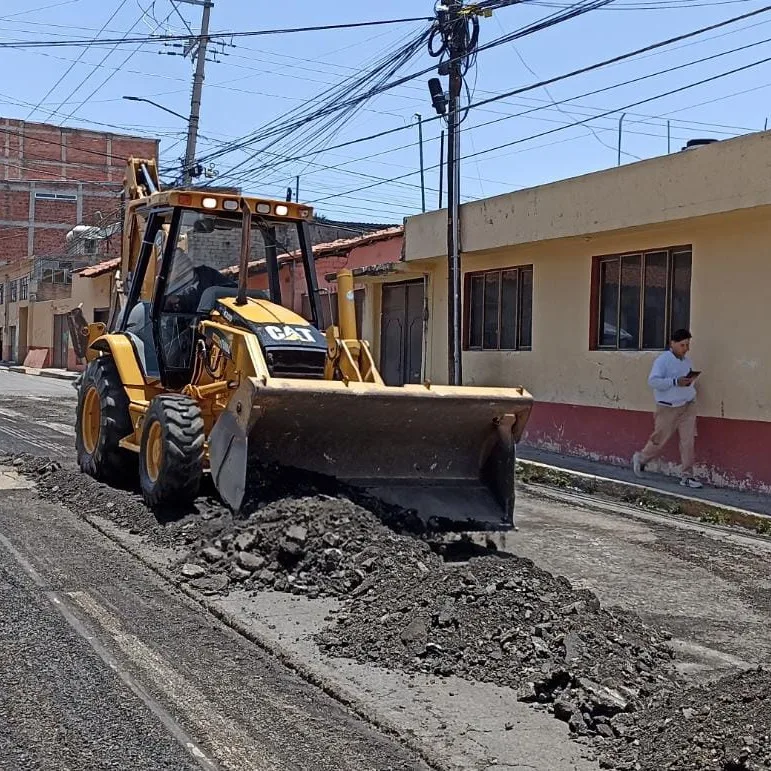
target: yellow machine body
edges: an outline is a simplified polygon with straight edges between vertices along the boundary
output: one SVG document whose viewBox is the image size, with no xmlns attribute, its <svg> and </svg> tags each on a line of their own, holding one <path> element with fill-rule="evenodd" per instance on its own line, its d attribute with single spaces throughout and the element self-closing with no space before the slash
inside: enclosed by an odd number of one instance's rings
<svg viewBox="0 0 771 771">
<path fill-rule="evenodd" d="M 205 444 L 202 461 L 226 503 L 239 509 L 254 469 L 277 465 L 333 477 L 393 505 L 412 510 L 440 528 L 459 530 L 510 529 L 513 525 L 514 503 L 515 444 L 521 436 L 532 408 L 532 397 L 522 388 L 452 387 L 426 384 L 390 387 L 383 384 L 366 341 L 360 340 L 356 329 L 352 273 L 343 270 L 338 277 L 339 325 L 323 330 L 277 301 L 245 290 L 251 218 L 266 210 L 283 212 L 282 221 L 296 222 L 301 229 L 312 213 L 303 205 L 203 191 L 158 191 L 154 168 L 145 161 L 131 160 L 127 177 L 127 202 L 119 292 L 114 311 L 124 322 L 111 322 L 110 331 L 95 337 L 94 325 L 78 333 L 88 341 L 88 357 L 105 356 L 113 359 L 128 405 L 132 430 L 120 438 L 120 449 L 142 454 L 154 442 L 143 438 L 145 420 L 156 398 L 175 393 L 193 400 L 201 412 Z M 172 253 L 160 237 L 150 250 L 145 230 L 154 213 L 170 211 L 173 232 L 176 210 L 233 213 L 235 199 L 244 218 L 238 289 L 215 288 L 217 298 L 193 319 L 194 352 L 186 378 L 175 381 L 168 372 L 151 374 L 125 321 L 131 304 L 149 306 L 153 336 L 162 328 L 164 271 Z M 300 238 L 307 270 L 314 271 L 310 244 Z M 165 462 L 156 447 L 153 469 Z M 93 425 L 93 417 L 81 414 L 83 426 Z M 168 224 L 154 231 L 169 236 Z M 166 356 L 155 340 L 160 358 Z M 145 355 L 149 339 L 145 328 Z"/>
</svg>

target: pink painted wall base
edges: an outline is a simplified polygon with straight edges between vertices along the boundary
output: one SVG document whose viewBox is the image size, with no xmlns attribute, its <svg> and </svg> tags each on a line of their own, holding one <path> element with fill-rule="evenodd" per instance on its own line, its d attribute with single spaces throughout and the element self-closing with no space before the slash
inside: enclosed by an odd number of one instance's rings
<svg viewBox="0 0 771 771">
<path fill-rule="evenodd" d="M 523 441 L 527 445 L 565 454 L 588 458 L 617 465 L 629 465 L 634 452 L 642 448 L 653 428 L 653 413 L 557 403 L 538 402 L 534 407 Z M 696 474 L 711 485 L 771 493 L 771 422 L 724 419 L 700 416 L 697 421 Z M 679 462 L 676 436 L 658 462 L 663 473 L 675 473 Z"/>
</svg>

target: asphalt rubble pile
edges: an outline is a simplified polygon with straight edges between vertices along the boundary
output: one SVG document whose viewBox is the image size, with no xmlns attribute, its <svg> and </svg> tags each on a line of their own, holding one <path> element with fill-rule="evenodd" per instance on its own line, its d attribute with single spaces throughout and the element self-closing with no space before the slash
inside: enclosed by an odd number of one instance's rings
<svg viewBox="0 0 771 771">
<path fill-rule="evenodd" d="M 628 729 L 627 741 L 617 742 L 601 760 L 601 767 L 627 771 L 754 771 L 771 768 L 771 671 L 758 668 L 727 675 L 713 682 L 696 686 L 673 693 L 657 695 L 643 711 L 625 716 L 623 720 Z"/>
<path fill-rule="evenodd" d="M 105 517 L 130 532 L 143 534 L 153 545 L 176 548 L 181 555 L 173 566 L 180 578 L 206 594 L 222 594 L 233 588 L 256 590 L 271 589 L 309 596 L 347 596 L 378 571 L 416 568 L 425 572 L 440 562 L 425 540 L 404 535 L 399 532 L 419 530 L 416 521 L 391 509 L 373 513 L 345 497 L 319 492 L 319 488 L 340 492 L 325 482 L 296 475 L 267 474 L 255 477 L 262 480 L 249 489 L 242 513 L 235 517 L 216 497 L 201 495 L 192 508 L 160 520 L 145 505 L 136 491 L 111 488 L 50 460 L 23 455 L 0 460 L 35 479 L 41 497 L 63 503 L 83 515 Z"/>
<path fill-rule="evenodd" d="M 187 534 L 189 550 L 179 567 L 182 576 L 188 578 L 194 587 L 213 592 L 235 585 L 247 590 L 272 589 L 315 598 L 321 596 L 345 597 L 351 595 L 370 578 L 389 570 L 414 569 L 429 573 L 428 565 L 436 559 L 425 541 L 400 535 L 384 525 L 376 516 L 348 499 L 318 494 L 294 498 L 286 498 L 259 505 L 241 519 L 221 518 L 219 531 L 212 529 L 204 536 L 191 525 Z"/>
<path fill-rule="evenodd" d="M 444 676 L 453 675 L 517 689 L 519 698 L 551 711 L 578 735 L 625 736 L 627 729 L 618 717 L 637 709 L 644 697 L 673 685 L 676 679 L 667 634 L 646 627 L 635 615 L 619 610 L 604 610 L 592 592 L 574 589 L 568 580 L 537 568 L 531 561 L 506 555 L 477 557 L 462 566 L 431 565 L 427 572 L 411 569 L 379 574 L 377 581 L 363 586 L 346 602 L 334 626 L 318 635 L 317 642 L 328 653 L 406 670 Z"/>
</svg>

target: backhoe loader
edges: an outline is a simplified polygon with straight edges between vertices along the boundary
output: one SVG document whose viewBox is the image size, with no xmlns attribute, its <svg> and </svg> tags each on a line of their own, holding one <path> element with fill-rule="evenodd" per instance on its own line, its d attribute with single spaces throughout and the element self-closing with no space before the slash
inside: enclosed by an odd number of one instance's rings
<svg viewBox="0 0 771 771">
<path fill-rule="evenodd" d="M 76 352 L 88 361 L 80 382 L 76 421 L 77 458 L 82 471 L 108 482 L 123 482 L 137 467 L 141 492 L 150 507 L 177 507 L 196 497 L 203 474 L 209 473 L 221 498 L 237 511 L 254 474 L 275 466 L 323 475 L 413 513 L 440 530 L 507 530 L 513 528 L 515 448 L 530 414 L 533 398 L 521 388 L 450 387 L 430 384 L 390 387 L 383 384 L 368 344 L 357 336 L 352 273 L 338 273 L 338 325 L 320 329 L 321 309 L 309 228 L 313 209 L 302 204 L 205 189 L 161 189 L 153 160 L 129 159 L 126 173 L 121 263 L 109 324 L 87 324 L 79 311 L 70 320 Z M 277 253 L 292 249 L 300 254 L 310 303 L 309 319 L 294 312 L 282 298 Z M 254 258 L 265 260 L 269 290 L 248 289 L 248 263 Z"/>
</svg>

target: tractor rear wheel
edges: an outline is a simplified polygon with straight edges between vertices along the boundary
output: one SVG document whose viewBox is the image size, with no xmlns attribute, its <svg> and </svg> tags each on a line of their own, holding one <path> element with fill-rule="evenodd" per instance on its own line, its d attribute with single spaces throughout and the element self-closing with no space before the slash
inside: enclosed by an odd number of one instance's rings
<svg viewBox="0 0 771 771">
<path fill-rule="evenodd" d="M 190 503 L 197 496 L 203 471 L 204 441 L 204 423 L 199 406 L 193 399 L 183 395 L 168 394 L 155 397 L 151 402 L 143 424 L 140 457 L 140 484 L 145 501 L 150 507 L 169 506 L 177 507 Z"/>
<path fill-rule="evenodd" d="M 133 453 L 119 447 L 120 440 L 133 433 L 133 428 L 129 410 L 129 401 L 122 384 L 116 365 L 110 356 L 101 356 L 89 363 L 80 382 L 76 418 L 76 448 L 78 464 L 83 471 L 96 478 L 108 482 L 120 481 L 135 461 Z"/>
</svg>

